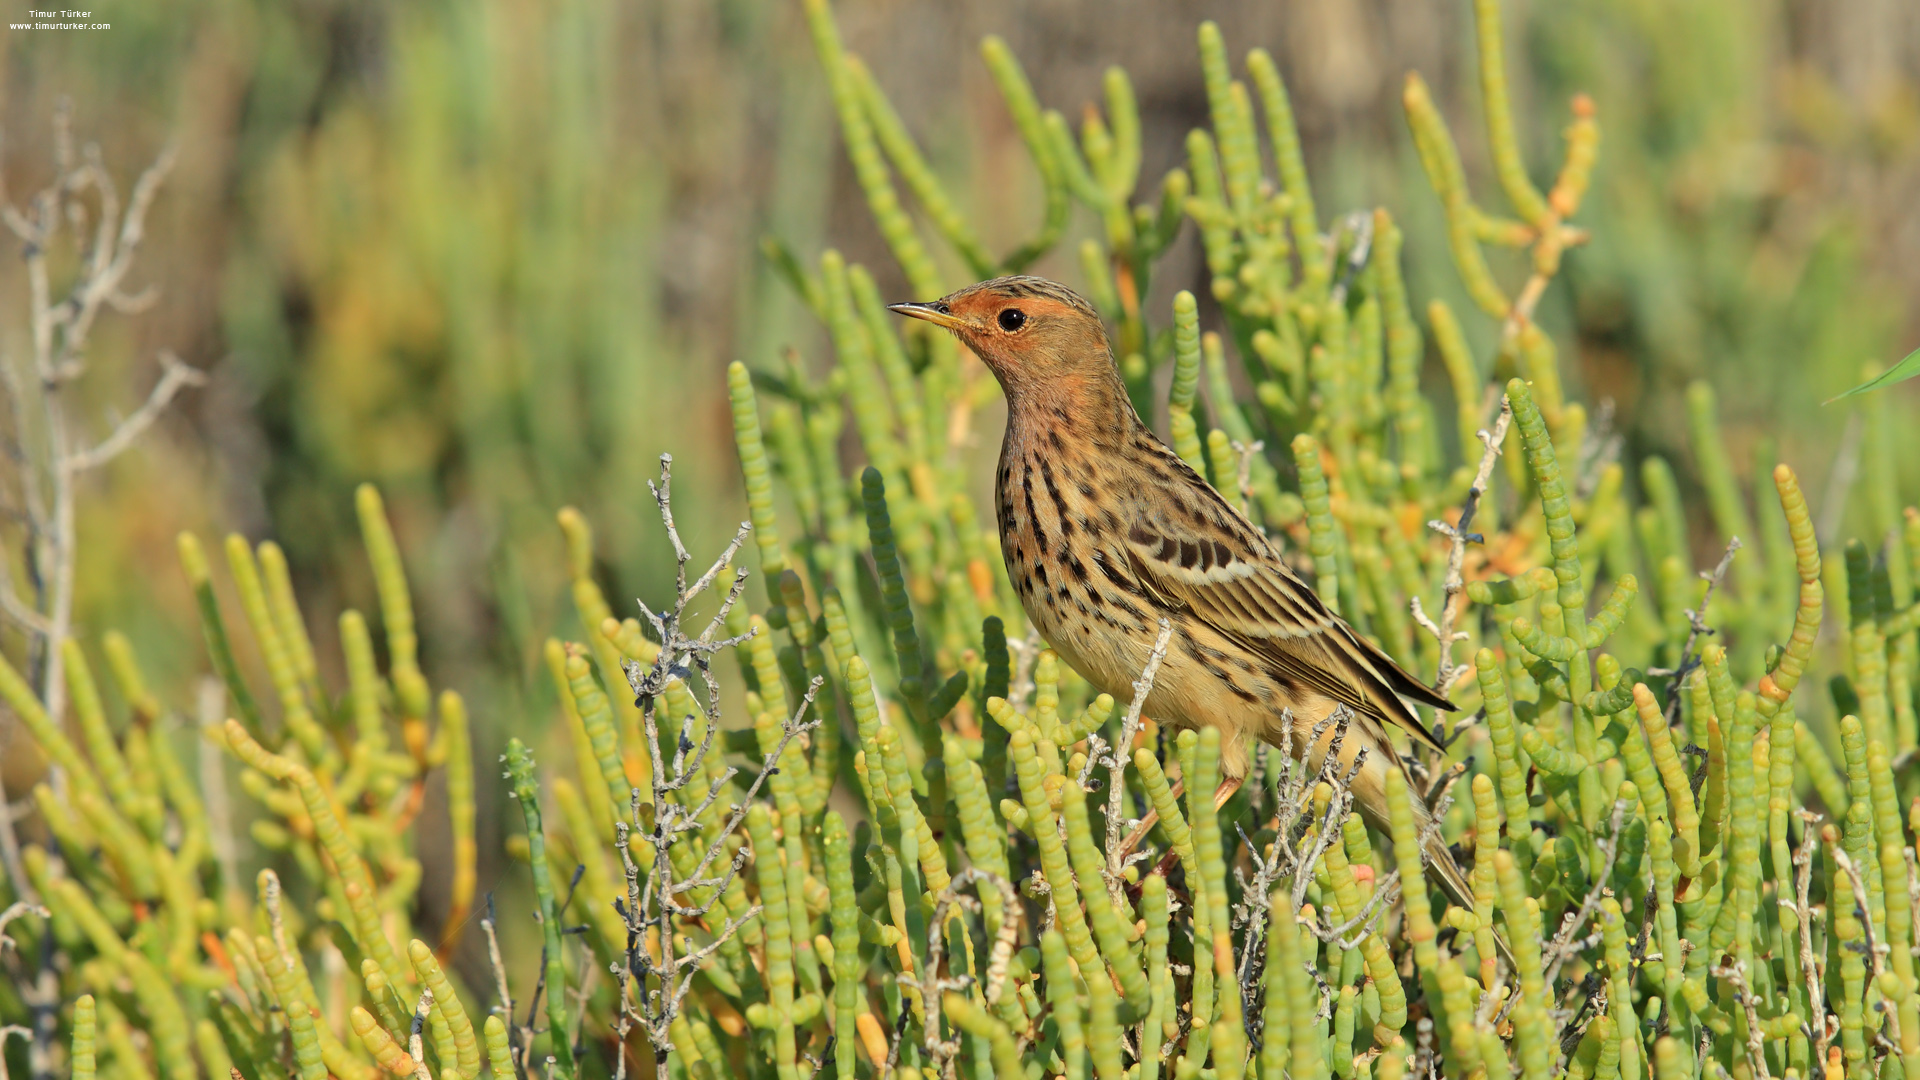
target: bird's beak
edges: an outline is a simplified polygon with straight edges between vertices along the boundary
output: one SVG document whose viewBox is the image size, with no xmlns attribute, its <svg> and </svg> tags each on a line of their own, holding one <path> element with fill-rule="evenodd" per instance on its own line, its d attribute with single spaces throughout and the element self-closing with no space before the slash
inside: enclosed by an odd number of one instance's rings
<svg viewBox="0 0 1920 1080">
<path fill-rule="evenodd" d="M 960 319 L 952 314 L 944 302 L 920 303 L 891 304 L 888 309 L 894 313 L 923 320 L 953 331 L 959 331 L 967 325 Z"/>
</svg>

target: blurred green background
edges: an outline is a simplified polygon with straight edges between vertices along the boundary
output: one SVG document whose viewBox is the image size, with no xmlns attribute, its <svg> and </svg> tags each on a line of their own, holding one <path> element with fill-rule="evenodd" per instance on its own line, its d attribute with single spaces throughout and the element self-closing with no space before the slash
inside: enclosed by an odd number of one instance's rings
<svg viewBox="0 0 1920 1080">
<path fill-rule="evenodd" d="M 136 451 L 86 481 L 78 633 L 126 629 L 181 703 L 204 660 L 171 538 L 182 528 L 281 540 L 313 621 L 374 602 L 350 499 L 362 479 L 383 487 L 412 573 L 428 673 L 473 702 L 480 754 L 553 712 L 537 646 L 551 632 L 575 635 L 556 509 L 573 503 L 594 521 L 610 597 L 664 597 L 672 568 L 645 483 L 663 450 L 676 454 L 680 518 L 698 552 L 718 547 L 744 513 L 724 397 L 724 364 L 821 352 L 819 330 L 762 261 L 758 240 L 773 233 L 809 260 L 829 242 L 876 269 L 889 296 L 902 290 L 844 160 L 797 0 L 411 0 L 180 0 L 102 8 L 110 32 L 11 32 L 0 56 L 7 191 L 31 192 L 50 175 L 49 121 L 60 99 L 124 184 L 171 139 L 180 152 L 134 278 L 163 289 L 151 312 L 102 325 L 83 393 L 97 432 L 144 396 L 163 347 L 212 372 Z M 1864 433 L 1843 405 L 1817 404 L 1920 342 L 1920 7 L 1902 0 L 1570 0 L 1506 5 L 1517 117 L 1534 163 L 1555 160 L 1571 94 L 1586 90 L 1597 103 L 1604 142 L 1583 222 L 1595 230 L 1548 296 L 1541 318 L 1570 351 L 1575 394 L 1612 401 L 1631 456 L 1660 449 L 1685 465 L 1682 384 L 1703 375 L 1716 385 L 1737 462 L 1773 438 L 1821 505 L 1869 458 L 1899 464 L 1902 501 L 1920 496 L 1920 424 Z M 1132 73 L 1145 125 L 1145 176 L 1161 176 L 1206 108 L 1192 36 L 1200 18 L 1217 18 L 1234 53 L 1266 46 L 1290 81 L 1321 206 L 1334 212 L 1386 204 L 1405 225 L 1412 294 L 1465 302 L 1448 261 L 1439 210 L 1407 140 L 1398 97 L 1404 72 L 1421 70 L 1453 120 L 1471 171 L 1483 162 L 1468 5 L 1417 0 L 927 2 L 841 0 L 839 23 L 997 250 L 1030 232 L 1038 182 L 973 46 L 984 33 L 1001 33 L 1028 67 L 1042 101 L 1074 115 L 1112 63 Z M 26 348 L 26 286 L 17 257 L 0 260 L 0 345 L 16 364 Z M 1161 310 L 1178 287 L 1208 295 L 1190 227 L 1151 299 Z M 1829 536 L 1878 534 L 1892 510 L 1854 499 L 1851 519 L 1821 521 Z M 1038 271 L 1078 283 L 1070 242 Z M 1920 383 L 1895 390 L 1895 416 L 1915 417 Z M 321 631 L 322 664 L 338 670 L 332 633 Z"/>
</svg>

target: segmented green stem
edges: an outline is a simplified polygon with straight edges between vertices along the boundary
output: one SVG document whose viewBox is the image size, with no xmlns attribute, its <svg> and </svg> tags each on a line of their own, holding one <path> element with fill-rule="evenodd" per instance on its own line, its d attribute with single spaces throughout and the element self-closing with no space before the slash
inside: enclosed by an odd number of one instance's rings
<svg viewBox="0 0 1920 1080">
<path fill-rule="evenodd" d="M 514 798 L 519 802 L 526 829 L 530 867 L 540 913 L 543 936 L 543 973 L 550 1048 L 556 1076 L 568 1080 L 574 1075 L 574 1055 L 569 1036 L 567 973 L 562 951 L 561 917 L 545 849 L 546 839 L 543 827 L 534 759 L 531 752 L 518 738 L 509 740 L 505 760 Z"/>
</svg>

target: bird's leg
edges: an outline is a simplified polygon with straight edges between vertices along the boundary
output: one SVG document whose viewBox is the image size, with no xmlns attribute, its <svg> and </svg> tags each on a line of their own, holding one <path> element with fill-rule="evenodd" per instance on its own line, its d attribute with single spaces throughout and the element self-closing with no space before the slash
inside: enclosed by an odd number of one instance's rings
<svg viewBox="0 0 1920 1080">
<path fill-rule="evenodd" d="M 1170 874 L 1173 868 L 1178 863 L 1178 853 L 1173 850 L 1168 850 L 1156 866 L 1154 873 L 1164 877 Z"/>
<path fill-rule="evenodd" d="M 1147 814 L 1122 842 L 1116 857 L 1122 865 L 1159 819 L 1156 811 L 1150 808 Z M 1230 799 L 1244 783 L 1244 777 L 1226 779 L 1215 792 L 1214 807 L 1216 811 Z M 1170 874 L 1178 861 L 1178 853 L 1170 848 L 1157 863 L 1152 873 L 1164 877 Z M 1177 799 L 1183 792 L 1183 781 L 1176 781 L 1171 788 L 1173 797 Z"/>
<path fill-rule="evenodd" d="M 1244 785 L 1244 776 L 1224 780 L 1216 791 L 1214 798 L 1214 808 L 1217 812 Z M 1132 848 L 1151 826 L 1158 817 L 1150 812 L 1149 817 L 1144 819 L 1123 849 L 1123 853 L 1130 852 Z M 1177 860 L 1177 852 L 1169 849 L 1156 866 L 1155 872 L 1163 877 L 1170 873 Z M 1176 785 L 1175 795 L 1179 793 Z"/>
<path fill-rule="evenodd" d="M 1158 811 L 1149 806 L 1146 814 L 1122 841 L 1119 850 L 1112 857 L 1124 864 L 1126 859 L 1143 840 L 1159 820 Z M 1177 800 L 1183 793 L 1183 780 L 1176 780 L 1171 787 L 1171 796 Z"/>
<path fill-rule="evenodd" d="M 1125 859 L 1145 838 L 1159 819 L 1158 812 L 1150 807 L 1147 813 L 1122 841 L 1119 850 L 1113 857 L 1124 863 Z M 1215 792 L 1214 807 L 1216 811 L 1234 795 L 1244 783 L 1244 777 L 1226 779 Z M 1171 794 L 1176 800 L 1184 793 L 1183 780 L 1178 780 L 1172 785 Z"/>
<path fill-rule="evenodd" d="M 1245 777 L 1238 777 L 1228 778 L 1221 783 L 1214 796 L 1214 808 L 1217 812 L 1243 786 Z"/>
</svg>

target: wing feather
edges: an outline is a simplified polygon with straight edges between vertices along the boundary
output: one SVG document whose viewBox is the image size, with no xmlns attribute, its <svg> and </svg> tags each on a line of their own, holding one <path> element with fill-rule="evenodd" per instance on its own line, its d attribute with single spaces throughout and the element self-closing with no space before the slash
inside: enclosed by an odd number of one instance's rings
<svg viewBox="0 0 1920 1080">
<path fill-rule="evenodd" d="M 1400 668 L 1396 662 L 1338 618 L 1242 519 L 1221 521 L 1202 512 L 1181 517 L 1144 508 L 1123 542 L 1130 568 L 1144 590 L 1170 606 L 1183 608 L 1268 662 L 1277 675 L 1310 688 L 1363 714 L 1397 724 L 1434 749 L 1444 749 L 1403 698 L 1452 712 L 1454 705 Z M 1196 547 L 1211 554 L 1196 561 L 1182 556 Z"/>
</svg>

